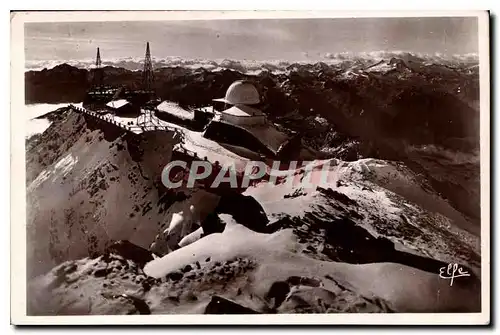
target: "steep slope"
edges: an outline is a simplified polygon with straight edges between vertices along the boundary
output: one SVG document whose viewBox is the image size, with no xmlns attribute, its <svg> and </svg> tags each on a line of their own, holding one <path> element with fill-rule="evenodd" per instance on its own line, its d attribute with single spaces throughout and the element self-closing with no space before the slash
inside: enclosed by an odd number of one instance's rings
<svg viewBox="0 0 500 335">
<path fill-rule="evenodd" d="M 336 160 L 314 161 L 314 169 L 299 168 L 277 185 L 262 182 L 246 190 L 243 195 L 231 194 L 216 196 L 197 190 L 180 195 L 167 192 L 160 184 L 161 169 L 172 157 L 172 147 L 176 142 L 168 132 L 152 132 L 132 136 L 69 111 L 62 111 L 62 116 L 41 136 L 48 145 L 37 144 L 29 150 L 28 217 L 28 313 L 34 315 L 93 314 L 225 313 L 236 307 L 262 313 L 326 312 L 433 312 L 478 311 L 480 303 L 480 251 L 476 227 L 429 186 L 424 178 L 417 176 L 403 165 L 380 160 L 368 159 L 351 162 Z M 437 275 L 449 263 L 459 263 L 471 276 L 456 279 L 453 285 Z M 191 215 L 190 227 L 174 218 Z M 191 235 L 190 241 L 181 240 L 191 232 L 196 232 L 200 224 L 203 233 Z M 323 180 L 320 172 L 326 166 L 327 178 Z"/>
<path fill-rule="evenodd" d="M 63 261 L 101 253 L 112 240 L 125 239 L 146 247 L 151 243 L 163 219 L 161 193 L 156 187 L 160 182 L 161 171 L 171 156 L 171 148 L 175 144 L 170 133 L 147 133 L 138 138 L 125 134 L 118 128 L 97 125 L 93 121 L 73 112 L 66 111 L 67 116 L 63 121 L 55 122 L 42 136 L 39 142 L 27 154 L 27 191 L 28 271 L 29 277 L 42 273 Z"/>
</svg>

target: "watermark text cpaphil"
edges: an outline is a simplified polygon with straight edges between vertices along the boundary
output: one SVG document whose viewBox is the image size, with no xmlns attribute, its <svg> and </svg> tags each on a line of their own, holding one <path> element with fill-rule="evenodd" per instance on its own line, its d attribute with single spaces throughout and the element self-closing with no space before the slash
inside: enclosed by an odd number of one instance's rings
<svg viewBox="0 0 500 335">
<path fill-rule="evenodd" d="M 229 164 L 221 165 L 218 163 L 212 163 L 206 160 L 196 160 L 189 162 L 178 160 L 173 160 L 166 165 L 162 172 L 162 182 L 166 187 L 171 189 L 182 188 L 191 188 L 202 185 L 208 188 L 214 188 L 227 187 L 237 189 L 244 189 L 263 181 L 274 185 L 283 184 L 293 187 L 301 187 L 308 188 L 330 182 L 335 178 L 331 171 L 331 160 L 319 161 L 290 161 L 286 162 L 276 161 L 269 162 L 257 161 L 250 161 L 243 165 Z"/>
</svg>

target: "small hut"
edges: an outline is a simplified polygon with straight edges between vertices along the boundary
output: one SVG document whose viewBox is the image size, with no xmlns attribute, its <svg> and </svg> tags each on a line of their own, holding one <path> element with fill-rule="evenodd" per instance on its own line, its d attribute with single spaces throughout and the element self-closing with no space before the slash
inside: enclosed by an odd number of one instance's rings
<svg viewBox="0 0 500 335">
<path fill-rule="evenodd" d="M 107 110 L 116 115 L 121 116 L 136 116 L 140 114 L 140 108 L 137 106 L 124 99 L 120 99 L 118 100 L 114 100 L 107 103 L 106 106 Z"/>
</svg>

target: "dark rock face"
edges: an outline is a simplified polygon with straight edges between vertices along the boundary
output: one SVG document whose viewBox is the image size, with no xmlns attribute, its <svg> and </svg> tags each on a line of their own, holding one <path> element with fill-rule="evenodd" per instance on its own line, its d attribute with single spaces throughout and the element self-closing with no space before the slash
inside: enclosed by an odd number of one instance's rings
<svg viewBox="0 0 500 335">
<path fill-rule="evenodd" d="M 268 300 L 269 299 L 273 299 L 274 297 L 274 307 L 276 308 L 283 303 L 290 291 L 290 286 L 287 282 L 283 281 L 277 281 L 279 282 L 274 282 L 271 286 L 267 295 Z"/>
<path fill-rule="evenodd" d="M 354 205 L 357 203 L 354 201 L 344 194 L 333 190 L 331 189 L 326 189 L 319 187 L 316 189 L 321 192 L 327 196 L 332 199 L 334 199 L 346 205 Z"/>
<path fill-rule="evenodd" d="M 221 221 L 216 213 L 210 213 L 205 219 L 202 223 L 201 226 L 202 226 L 204 235 L 209 235 L 213 233 L 219 233 L 223 232 L 225 228 L 225 224 Z M 208 259 L 207 262 L 209 261 Z"/>
<path fill-rule="evenodd" d="M 231 214 L 235 221 L 256 232 L 267 232 L 266 227 L 269 221 L 265 212 L 259 202 L 252 197 L 237 193 L 229 195 L 223 196 L 214 212 L 218 213 Z"/>
<path fill-rule="evenodd" d="M 428 90 L 425 88 L 408 88 L 403 91 L 392 99 L 388 108 L 395 110 L 395 117 L 385 125 L 387 130 L 392 136 L 399 137 L 405 137 L 413 143 L 446 143 L 447 139 L 453 138 L 476 137 L 479 133 L 479 114 L 465 103 L 459 100 L 451 94 L 443 91 Z M 411 124 L 411 128 L 407 127 Z"/>
<path fill-rule="evenodd" d="M 153 259 L 151 252 L 126 240 L 121 240 L 113 243 L 106 249 L 107 253 L 114 253 L 119 255 L 126 259 L 132 260 L 139 265 L 143 266 L 147 263 Z"/>
<path fill-rule="evenodd" d="M 183 268 L 182 272 L 186 273 L 187 272 L 191 271 L 192 269 L 191 265 L 187 265 Z"/>
<path fill-rule="evenodd" d="M 259 314 L 259 313 L 249 308 L 240 305 L 232 301 L 219 296 L 213 296 L 210 302 L 207 306 L 204 314 Z"/>
<path fill-rule="evenodd" d="M 134 306 L 136 310 L 136 314 L 148 315 L 152 313 L 148 305 L 144 300 L 130 295 L 124 294 L 122 294 L 121 297 L 130 301 Z"/>
<path fill-rule="evenodd" d="M 292 311 L 303 313 L 328 313 L 351 312 L 373 313 L 374 312 L 393 312 L 387 301 L 377 298 L 369 298 L 357 294 L 350 289 L 335 281 L 331 276 L 327 275 L 324 279 L 320 278 L 316 278 L 292 276 L 284 281 L 277 281 L 272 284 L 265 298 L 270 303 L 272 303 L 271 312 L 288 313 Z M 326 290 L 322 287 L 325 279 L 331 281 L 338 288 L 335 292 Z M 351 303 L 346 304 L 347 300 Z"/>
<path fill-rule="evenodd" d="M 105 268 L 101 268 L 103 269 L 98 269 L 93 272 L 95 273 L 93 273 L 95 277 L 105 277 L 109 272 L 109 270 Z"/>
<path fill-rule="evenodd" d="M 183 273 L 179 272 L 173 272 L 171 273 L 167 276 L 170 280 L 177 281 L 183 278 Z"/>
</svg>

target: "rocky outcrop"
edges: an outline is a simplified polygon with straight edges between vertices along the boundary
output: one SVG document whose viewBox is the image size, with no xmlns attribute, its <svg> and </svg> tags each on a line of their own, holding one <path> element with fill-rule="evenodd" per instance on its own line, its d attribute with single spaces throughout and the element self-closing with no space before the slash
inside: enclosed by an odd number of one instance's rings
<svg viewBox="0 0 500 335">
<path fill-rule="evenodd" d="M 130 260 L 142 267 L 147 263 L 153 259 L 152 253 L 148 250 L 125 240 L 121 240 L 112 243 L 104 252 L 112 254 L 111 253 L 119 255 L 126 259 Z"/>
<path fill-rule="evenodd" d="M 211 300 L 205 309 L 204 314 L 260 314 L 253 310 L 240 305 L 232 301 L 219 296 L 213 296 Z"/>
</svg>

